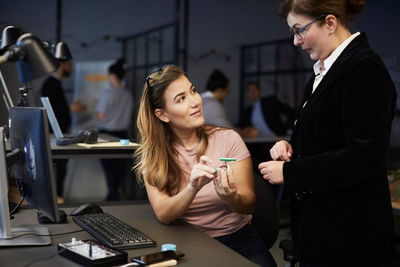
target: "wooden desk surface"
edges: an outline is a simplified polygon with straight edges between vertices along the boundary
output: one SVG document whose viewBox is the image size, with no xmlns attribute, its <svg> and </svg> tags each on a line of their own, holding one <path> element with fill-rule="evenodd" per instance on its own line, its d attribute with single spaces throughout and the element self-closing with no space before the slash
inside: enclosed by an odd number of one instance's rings
<svg viewBox="0 0 400 267">
<path fill-rule="evenodd" d="M 99 137 L 112 142 L 113 145 L 106 145 L 106 143 L 94 145 L 89 147 L 84 144 L 72 144 L 64 146 L 60 146 L 56 145 L 56 141 L 54 136 L 52 133 L 50 136 L 50 143 L 52 155 L 53 160 L 54 159 L 85 158 L 132 158 L 134 150 L 138 148 L 139 144 L 134 143 L 130 143 L 130 145 L 118 145 L 119 140 L 112 136 L 108 135 L 100 134 Z M 7 140 L 6 145 L 7 152 L 10 150 L 10 144 Z"/>
<path fill-rule="evenodd" d="M 240 267 L 247 266 L 256 266 L 256 265 L 232 250 L 223 245 L 214 239 L 195 229 L 190 225 L 185 222 L 180 220 L 171 225 L 165 225 L 158 222 L 152 210 L 150 204 L 129 204 L 127 205 L 120 205 L 102 206 L 104 211 L 114 215 L 119 219 L 129 224 L 145 233 L 150 237 L 157 242 L 157 247 L 125 250 L 128 254 L 128 258 L 145 254 L 157 252 L 161 250 L 161 245 L 165 243 L 173 243 L 177 245 L 177 249 L 185 254 L 183 260 L 179 262 L 178 266 L 220 266 Z M 57 243 L 70 242 L 72 237 L 76 237 L 78 240 L 93 239 L 86 231 L 76 233 L 52 237 L 52 246 L 24 247 L 6 247 L 0 248 L 0 252 L 1 266 L 24 266 L 36 260 L 45 259 L 32 265 L 45 267 L 50 266 L 79 266 L 64 257 L 57 255 Z M 12 222 L 12 227 L 20 227 L 38 225 L 36 217 L 36 210 L 22 210 L 15 214 L 15 218 Z M 41 225 L 49 228 L 51 234 L 67 232 L 82 229 L 71 220 L 68 216 L 68 224 L 53 224 Z M 66 208 L 67 215 L 72 208 Z"/>
<path fill-rule="evenodd" d="M 101 145 L 99 144 L 91 146 L 86 146 L 83 144 L 73 144 L 65 146 L 56 146 L 55 139 L 51 139 L 51 148 L 53 159 L 79 158 L 132 158 L 133 153 L 139 146 L 138 144 L 130 145 L 126 146 L 115 143 L 117 145 L 110 146 L 105 144 Z"/>
</svg>

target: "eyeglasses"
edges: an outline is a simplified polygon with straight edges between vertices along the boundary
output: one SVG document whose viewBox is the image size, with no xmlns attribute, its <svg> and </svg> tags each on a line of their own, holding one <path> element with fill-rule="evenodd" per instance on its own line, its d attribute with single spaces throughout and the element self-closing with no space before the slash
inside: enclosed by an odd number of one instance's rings
<svg viewBox="0 0 400 267">
<path fill-rule="evenodd" d="M 295 37 L 297 36 L 300 40 L 304 37 L 300 34 L 303 32 L 311 25 L 316 22 L 320 20 L 325 18 L 326 16 L 326 14 L 324 14 L 322 15 L 308 23 L 304 26 L 298 29 L 291 29 L 290 27 L 289 32 Z"/>
<path fill-rule="evenodd" d="M 158 68 L 152 71 L 146 78 L 147 89 L 148 88 L 150 88 L 150 83 L 152 80 L 155 81 L 161 78 L 162 75 L 164 70 L 169 66 L 173 66 L 171 65 L 165 65 L 160 68 Z"/>
</svg>

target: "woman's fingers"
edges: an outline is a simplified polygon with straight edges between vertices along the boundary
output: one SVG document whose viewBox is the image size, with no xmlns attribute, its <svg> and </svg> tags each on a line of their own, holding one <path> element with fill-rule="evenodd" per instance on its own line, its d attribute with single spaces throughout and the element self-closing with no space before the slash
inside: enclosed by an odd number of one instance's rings
<svg viewBox="0 0 400 267">
<path fill-rule="evenodd" d="M 226 172 L 225 170 L 221 170 L 220 181 L 221 188 L 225 191 L 223 192 L 229 192 L 229 186 Z"/>
<path fill-rule="evenodd" d="M 231 190 L 236 190 L 236 185 L 234 179 L 232 170 L 228 164 L 228 168 L 226 172 L 228 185 Z"/>
<path fill-rule="evenodd" d="M 216 191 L 221 197 L 226 197 L 236 192 L 236 186 L 234 182 L 232 171 L 229 171 L 224 169 L 220 169 L 218 170 L 218 174 L 214 179 L 214 183 Z"/>
<path fill-rule="evenodd" d="M 290 159 L 292 155 L 292 149 L 289 143 L 285 141 L 278 141 L 270 150 L 270 154 L 272 159 L 275 160 L 279 160 L 290 161 Z"/>
<path fill-rule="evenodd" d="M 197 164 L 193 167 L 193 171 L 195 172 L 197 177 L 201 177 L 204 176 L 208 178 L 213 178 L 216 169 L 209 166 L 207 165 L 212 163 L 212 160 L 208 158 L 209 157 L 203 155 L 203 156 L 200 157 L 200 160 L 198 164 Z"/>
<path fill-rule="evenodd" d="M 214 175 L 215 171 L 215 168 L 210 167 L 206 165 L 198 164 L 194 166 L 196 167 L 195 168 L 199 171 L 199 174 L 207 176 L 209 178 L 213 178 L 215 174 Z"/>
<path fill-rule="evenodd" d="M 204 155 L 203 154 L 200 158 L 200 159 L 199 163 L 204 165 L 211 164 L 212 162 L 212 160 L 208 157 Z"/>
</svg>

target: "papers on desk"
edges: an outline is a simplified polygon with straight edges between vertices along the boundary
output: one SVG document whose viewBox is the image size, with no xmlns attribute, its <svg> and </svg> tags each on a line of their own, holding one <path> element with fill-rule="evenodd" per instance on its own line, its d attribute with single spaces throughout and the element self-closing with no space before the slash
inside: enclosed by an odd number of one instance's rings
<svg viewBox="0 0 400 267">
<path fill-rule="evenodd" d="M 140 145 L 138 144 L 133 142 L 129 142 L 129 144 L 125 145 L 121 145 L 119 141 L 117 142 L 102 142 L 94 144 L 80 143 L 76 144 L 79 146 L 81 146 L 87 148 L 114 148 L 131 147 L 137 147 Z"/>
</svg>

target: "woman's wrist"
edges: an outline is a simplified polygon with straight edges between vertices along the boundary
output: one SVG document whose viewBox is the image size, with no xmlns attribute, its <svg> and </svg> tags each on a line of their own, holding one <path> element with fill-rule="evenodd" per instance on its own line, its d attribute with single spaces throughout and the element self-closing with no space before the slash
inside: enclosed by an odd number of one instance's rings
<svg viewBox="0 0 400 267">
<path fill-rule="evenodd" d="M 197 193 L 200 189 L 194 186 L 193 186 L 191 182 L 190 181 L 186 187 L 188 190 L 189 191 L 195 193 L 193 194 L 197 194 Z"/>
</svg>

